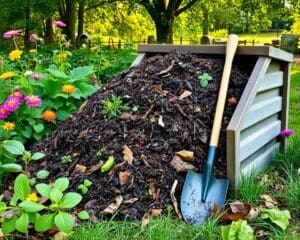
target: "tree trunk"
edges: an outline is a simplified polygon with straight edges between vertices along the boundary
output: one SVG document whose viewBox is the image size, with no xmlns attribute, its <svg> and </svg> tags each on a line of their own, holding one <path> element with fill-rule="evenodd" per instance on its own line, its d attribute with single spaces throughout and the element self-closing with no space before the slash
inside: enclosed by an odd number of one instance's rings
<svg viewBox="0 0 300 240">
<path fill-rule="evenodd" d="M 76 15 L 76 0 L 66 0 L 65 3 L 66 8 L 65 11 L 63 18 L 63 20 L 66 24 L 66 26 L 67 27 L 63 28 L 63 33 L 66 34 L 67 38 L 74 44 L 76 39 L 75 36 Z"/>
<path fill-rule="evenodd" d="M 202 26 L 203 32 L 203 36 L 206 35 L 210 34 L 209 33 L 209 13 L 208 6 L 204 5 L 203 8 L 203 28 Z"/>
<path fill-rule="evenodd" d="M 78 14 L 78 27 L 77 38 L 81 35 L 83 34 L 84 20 L 85 3 L 85 0 L 81 0 L 79 3 Z"/>
<path fill-rule="evenodd" d="M 24 44 L 25 48 L 30 48 L 30 43 L 29 39 L 30 33 L 30 2 L 28 0 L 26 1 L 25 10 L 25 25 L 24 40 Z"/>
<path fill-rule="evenodd" d="M 155 23 L 156 29 L 156 39 L 157 43 L 163 43 L 172 44 L 173 42 L 173 22 L 171 22 L 167 25 L 161 23 L 161 22 L 157 22 Z"/>
<path fill-rule="evenodd" d="M 47 44 L 51 44 L 54 43 L 54 34 L 53 30 L 52 21 L 53 20 L 52 17 L 50 17 L 46 19 L 45 35 L 45 41 Z"/>
</svg>

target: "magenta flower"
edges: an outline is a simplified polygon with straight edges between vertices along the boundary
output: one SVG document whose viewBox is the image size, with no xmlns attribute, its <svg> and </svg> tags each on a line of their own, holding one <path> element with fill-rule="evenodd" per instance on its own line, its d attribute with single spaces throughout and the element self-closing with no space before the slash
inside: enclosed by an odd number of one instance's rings
<svg viewBox="0 0 300 240">
<path fill-rule="evenodd" d="M 13 96 L 9 96 L 5 102 L 4 102 L 3 106 L 6 111 L 10 113 L 15 111 L 15 110 L 19 108 L 20 102 L 19 98 L 17 98 Z"/>
<path fill-rule="evenodd" d="M 78 226 L 78 218 L 75 214 L 71 214 L 71 217 L 72 215 L 74 226 L 73 224 L 74 227 Z"/>
<path fill-rule="evenodd" d="M 29 41 L 31 42 L 35 42 L 36 40 L 37 39 L 35 34 L 31 34 L 29 37 Z"/>
<path fill-rule="evenodd" d="M 290 129 L 285 129 L 281 131 L 280 134 L 281 137 L 286 137 L 290 136 L 294 134 L 294 130 Z"/>
<path fill-rule="evenodd" d="M 36 80 L 39 80 L 43 77 L 39 74 L 32 74 L 31 77 L 32 78 Z"/>
<path fill-rule="evenodd" d="M 55 27 L 65 27 L 66 25 L 64 22 L 60 21 L 52 21 L 52 25 Z"/>
<path fill-rule="evenodd" d="M 0 119 L 4 119 L 7 118 L 10 113 L 11 112 L 9 112 L 5 109 L 3 105 L 1 105 L 0 108 Z"/>
<path fill-rule="evenodd" d="M 41 105 L 42 101 L 39 97 L 34 95 L 29 95 L 31 96 L 26 96 L 25 99 L 26 106 L 27 105 L 31 107 L 39 107 Z"/>
<path fill-rule="evenodd" d="M 18 36 L 21 32 L 21 30 L 11 30 L 9 31 L 4 33 L 3 37 L 7 39 L 9 39 L 13 37 Z"/>
<path fill-rule="evenodd" d="M 20 103 L 24 101 L 25 100 L 25 96 L 24 93 L 18 90 L 14 90 L 11 96 L 17 98 L 18 99 Z"/>
</svg>

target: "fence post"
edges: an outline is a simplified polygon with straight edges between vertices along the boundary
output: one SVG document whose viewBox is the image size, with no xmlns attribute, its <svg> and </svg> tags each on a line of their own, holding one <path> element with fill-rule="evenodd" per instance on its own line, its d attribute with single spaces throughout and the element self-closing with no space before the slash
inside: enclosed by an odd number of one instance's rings
<svg viewBox="0 0 300 240">
<path fill-rule="evenodd" d="M 180 38 L 180 45 L 182 45 L 182 40 L 183 42 L 182 37 L 182 35 Z"/>
<path fill-rule="evenodd" d="M 118 43 L 118 49 L 121 49 L 121 44 L 122 46 L 121 41 L 122 40 L 119 40 Z"/>
</svg>

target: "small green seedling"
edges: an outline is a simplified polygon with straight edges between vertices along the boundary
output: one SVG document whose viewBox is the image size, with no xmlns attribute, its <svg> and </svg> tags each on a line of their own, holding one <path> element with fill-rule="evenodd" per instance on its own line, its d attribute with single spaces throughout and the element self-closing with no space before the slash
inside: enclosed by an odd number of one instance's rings
<svg viewBox="0 0 300 240">
<path fill-rule="evenodd" d="M 105 148 L 103 147 L 97 151 L 96 156 L 100 157 L 104 154 L 105 150 Z"/>
<path fill-rule="evenodd" d="M 213 79 L 208 73 L 204 73 L 202 74 L 197 77 L 199 81 L 201 87 L 205 88 L 208 84 L 210 80 L 211 81 Z"/>
<path fill-rule="evenodd" d="M 101 168 L 101 172 L 105 172 L 108 171 L 113 167 L 115 160 L 113 156 L 109 156 L 107 160 Z"/>
<path fill-rule="evenodd" d="M 88 192 L 88 188 L 92 185 L 92 182 L 90 180 L 86 179 L 85 179 L 82 185 L 81 183 L 78 187 L 78 189 L 80 189 L 82 193 L 82 194 L 86 194 Z"/>
<path fill-rule="evenodd" d="M 72 161 L 72 157 L 69 155 L 65 155 L 67 156 L 63 156 L 60 158 L 61 162 L 61 163 L 66 164 L 73 162 Z"/>
<path fill-rule="evenodd" d="M 102 101 L 103 105 L 103 109 L 102 112 L 107 115 L 109 119 L 115 117 L 120 114 L 122 110 L 128 110 L 129 108 L 127 104 L 123 104 L 123 102 L 121 98 L 117 96 L 113 95 L 112 94 L 111 98 L 106 98 L 106 99 Z"/>
</svg>

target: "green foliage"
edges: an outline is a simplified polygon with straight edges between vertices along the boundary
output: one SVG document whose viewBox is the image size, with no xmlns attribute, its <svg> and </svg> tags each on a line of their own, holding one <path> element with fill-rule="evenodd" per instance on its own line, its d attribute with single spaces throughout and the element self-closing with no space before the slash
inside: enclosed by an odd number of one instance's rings
<svg viewBox="0 0 300 240">
<path fill-rule="evenodd" d="M 67 164 L 72 162 L 72 158 L 71 155 L 65 155 L 67 156 L 62 156 L 60 159 L 61 163 L 63 164 Z"/>
<path fill-rule="evenodd" d="M 64 193 L 67 189 L 69 185 L 69 180 L 66 178 L 59 178 L 54 183 L 49 185 L 44 183 L 36 184 L 35 187 L 36 191 L 43 197 L 49 200 L 49 201 L 38 202 L 38 198 L 36 193 L 31 193 L 31 189 L 28 178 L 23 174 L 19 174 L 15 180 L 14 187 L 14 194 L 8 207 L 5 202 L 0 201 L 0 213 L 11 213 L 12 215 L 8 214 L 4 214 L 4 219 L 1 226 L 3 233 L 6 234 L 10 233 L 16 230 L 22 233 L 27 233 L 29 224 L 32 223 L 36 231 L 41 232 L 47 231 L 55 226 L 61 231 L 67 233 L 71 232 L 74 226 L 74 220 L 72 216 L 68 211 L 78 205 L 82 201 L 82 196 L 75 192 L 70 192 Z M 88 219 L 90 215 L 85 211 L 80 211 L 78 217 L 83 220 Z"/>
<path fill-rule="evenodd" d="M 209 81 L 211 81 L 213 78 L 207 73 L 202 73 L 204 74 L 200 75 L 197 77 L 199 81 L 200 86 L 204 88 L 208 85 Z"/>
<path fill-rule="evenodd" d="M 82 185 L 81 183 L 78 187 L 78 189 L 80 189 L 82 193 L 82 194 L 86 194 L 88 192 L 88 188 L 92 185 L 92 182 L 90 180 L 86 179 L 85 179 Z"/>
<path fill-rule="evenodd" d="M 283 230 L 285 230 L 289 224 L 289 220 L 291 217 L 290 213 L 288 210 L 284 210 L 282 211 L 278 209 L 274 208 L 270 209 L 262 209 L 262 213 L 260 217 L 263 219 L 269 219 L 270 221 L 278 226 Z"/>
<path fill-rule="evenodd" d="M 106 98 L 108 99 L 103 100 L 103 108 L 102 112 L 108 116 L 110 118 L 111 118 L 115 117 L 121 113 L 121 111 L 129 109 L 127 104 L 124 105 L 122 100 L 121 97 L 113 95 L 112 94 L 111 98 Z"/>
<path fill-rule="evenodd" d="M 247 221 L 243 220 L 239 220 L 237 221 L 233 221 L 230 226 L 231 227 L 223 226 L 221 227 L 222 235 L 222 240 L 253 240 L 254 238 L 253 230 L 252 229 L 247 223 Z"/>
<path fill-rule="evenodd" d="M 115 162 L 115 160 L 113 156 L 109 156 L 108 158 L 101 168 L 101 172 L 105 172 L 110 170 L 113 166 Z"/>
</svg>

